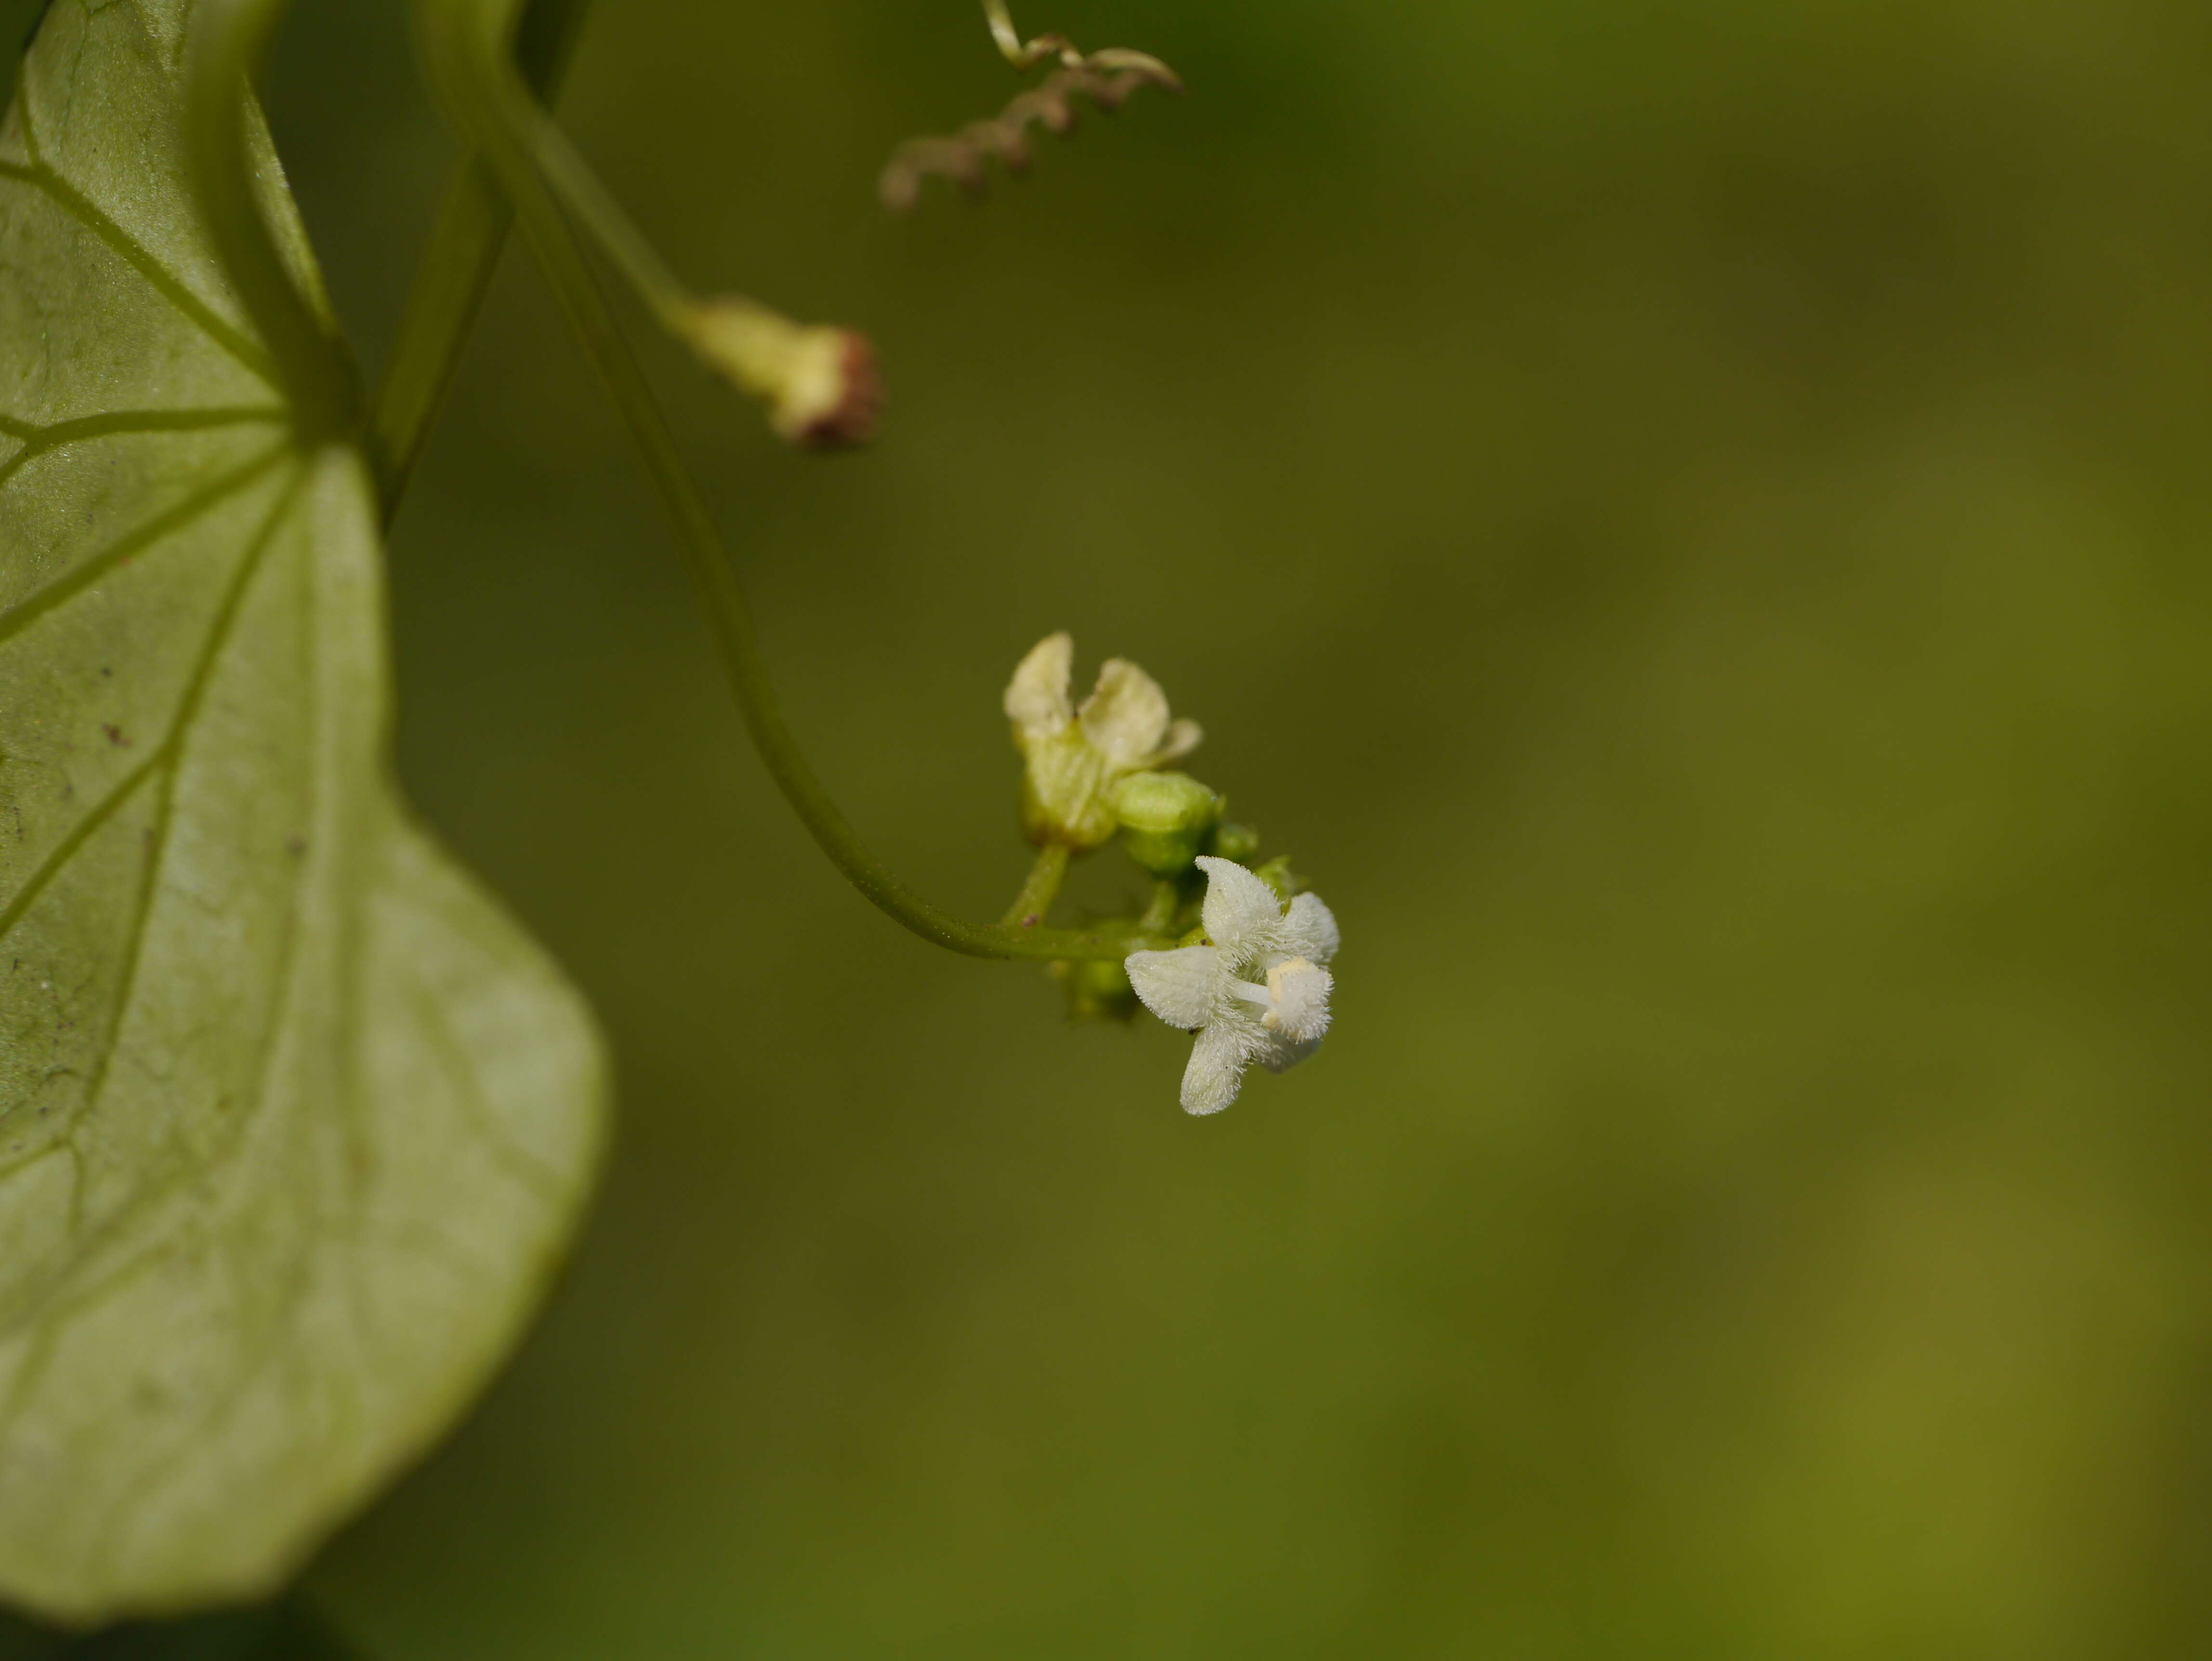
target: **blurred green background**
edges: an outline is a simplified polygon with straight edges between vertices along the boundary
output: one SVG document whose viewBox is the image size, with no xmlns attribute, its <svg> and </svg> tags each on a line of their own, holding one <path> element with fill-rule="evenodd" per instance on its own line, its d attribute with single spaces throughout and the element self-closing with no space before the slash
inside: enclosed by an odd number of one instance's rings
<svg viewBox="0 0 2212 1661">
<path fill-rule="evenodd" d="M 620 1136 L 601 1203 L 544 1322 L 478 1413 L 314 1565 L 307 1590 L 335 1624 L 386 1661 L 727 1658 L 2161 1658 L 2212 1652 L 2212 15 L 2194 0 L 1022 0 L 1018 21 L 1163 54 L 1192 88 L 1093 122 L 980 209 L 937 190 L 908 222 L 875 209 L 872 174 L 897 139 L 987 114 L 1018 88 L 967 0 L 600 0 L 562 108 L 573 131 L 681 271 L 876 335 L 896 400 L 874 450 L 829 462 L 794 457 L 672 350 L 647 349 L 756 597 L 794 722 L 857 823 L 932 896 L 994 916 L 1023 871 L 1000 688 L 1020 653 L 1053 628 L 1144 663 L 1210 734 L 1193 767 L 1308 869 L 1345 924 L 1337 1025 L 1322 1057 L 1200 1123 L 1176 1108 L 1186 1042 L 1159 1026 L 1068 1027 L 1042 973 L 938 953 L 874 915 L 817 856 L 746 750 L 641 473 L 526 262 L 511 258 L 394 538 L 402 770 L 427 815 L 551 946 L 600 1009 L 619 1056 Z M 297 0 L 269 92 L 273 121 L 340 310 L 373 366 L 386 349 L 451 150 L 419 87 L 396 0 Z"/>
</svg>

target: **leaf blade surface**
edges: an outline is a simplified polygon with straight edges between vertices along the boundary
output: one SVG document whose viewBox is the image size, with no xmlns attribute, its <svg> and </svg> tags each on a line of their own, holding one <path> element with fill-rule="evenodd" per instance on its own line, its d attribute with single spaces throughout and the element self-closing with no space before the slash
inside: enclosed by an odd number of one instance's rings
<svg viewBox="0 0 2212 1661">
<path fill-rule="evenodd" d="M 605 1060 L 586 1009 L 542 952 L 409 818 L 390 777 L 382 568 L 371 480 L 354 446 L 298 444 L 260 344 L 212 252 L 184 179 L 179 78 L 186 0 L 54 0 L 0 136 L 0 1595 L 77 1621 L 262 1593 L 459 1412 L 520 1329 L 586 1196 L 602 1133 Z M 272 155 L 256 139 L 289 255 L 312 271 Z"/>
</svg>

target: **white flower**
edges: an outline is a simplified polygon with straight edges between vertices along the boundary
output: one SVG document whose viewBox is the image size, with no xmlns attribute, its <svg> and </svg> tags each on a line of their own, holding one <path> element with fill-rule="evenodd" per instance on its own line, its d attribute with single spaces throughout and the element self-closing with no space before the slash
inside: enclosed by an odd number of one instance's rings
<svg viewBox="0 0 2212 1661">
<path fill-rule="evenodd" d="M 1038 843 L 1061 843 L 1082 850 L 1110 842 L 1118 826 L 1112 804 L 1112 787 L 1125 776 L 1164 766 L 1188 754 L 1201 740 L 1200 728 L 1191 720 L 1170 720 L 1167 697 L 1156 681 L 1133 663 L 1115 658 L 1105 662 L 1092 693 L 1079 706 L 1069 699 L 1074 646 L 1064 630 L 1043 640 L 1024 658 L 1006 690 L 1003 704 L 1026 765 L 1022 806 L 1025 830 Z"/>
<path fill-rule="evenodd" d="M 1217 1113 L 1235 1100 L 1245 1068 L 1255 1061 L 1273 1072 L 1283 1071 L 1317 1049 L 1328 1025 L 1332 976 L 1324 966 L 1338 950 L 1339 928 L 1328 907 L 1314 894 L 1299 894 L 1285 911 L 1267 884 L 1246 868 L 1224 858 L 1201 857 L 1196 861 L 1210 879 L 1201 916 L 1210 944 L 1131 954 L 1125 964 L 1133 988 L 1148 1009 L 1170 1025 L 1197 1031 L 1197 1040 L 1182 1085 L 1181 1104 L 1191 1114 Z"/>
</svg>

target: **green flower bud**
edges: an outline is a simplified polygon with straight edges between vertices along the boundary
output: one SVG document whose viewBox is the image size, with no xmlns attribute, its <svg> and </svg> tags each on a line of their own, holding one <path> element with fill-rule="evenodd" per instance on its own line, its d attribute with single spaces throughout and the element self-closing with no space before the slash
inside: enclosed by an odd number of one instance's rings
<svg viewBox="0 0 2212 1661">
<path fill-rule="evenodd" d="M 1261 879 L 1274 894 L 1279 902 L 1285 906 L 1308 886 L 1304 880 L 1293 873 L 1287 855 L 1278 857 L 1255 869 L 1255 874 Z"/>
<path fill-rule="evenodd" d="M 1116 960 L 1054 961 L 1048 970 L 1066 996 L 1071 1019 L 1129 1019 L 1140 1006 L 1122 962 Z"/>
<path fill-rule="evenodd" d="M 1260 834 L 1255 828 L 1241 824 L 1224 822 L 1216 825 L 1205 852 L 1250 867 L 1261 845 Z"/>
<path fill-rule="evenodd" d="M 1184 773 L 1146 771 L 1126 776 L 1114 789 L 1113 808 L 1122 831 L 1124 846 L 1139 866 L 1158 879 L 1173 879 L 1190 870 L 1217 822 L 1220 801 L 1212 791 Z"/>
</svg>

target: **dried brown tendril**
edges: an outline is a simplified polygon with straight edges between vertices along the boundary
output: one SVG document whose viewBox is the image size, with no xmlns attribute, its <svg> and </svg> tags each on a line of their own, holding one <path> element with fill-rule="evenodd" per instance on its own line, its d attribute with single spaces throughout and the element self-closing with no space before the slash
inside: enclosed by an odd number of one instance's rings
<svg viewBox="0 0 2212 1661">
<path fill-rule="evenodd" d="M 890 210 L 904 214 L 916 204 L 926 179 L 943 176 L 970 197 L 982 194 L 988 185 L 987 162 L 994 156 L 1011 174 L 1024 173 L 1032 161 L 1026 131 L 1033 122 L 1064 137 L 1078 125 L 1077 96 L 1111 113 L 1140 87 L 1150 84 L 1179 94 L 1183 82 L 1167 64 L 1149 54 L 1118 47 L 1083 54 L 1064 36 L 1051 33 L 1024 43 L 1014 29 L 1002 0 L 985 0 L 994 36 L 1006 58 L 1019 70 L 1054 59 L 1060 66 L 1037 86 L 1016 96 L 996 118 L 970 123 L 953 135 L 916 137 L 898 146 L 878 179 L 878 198 Z"/>
</svg>

